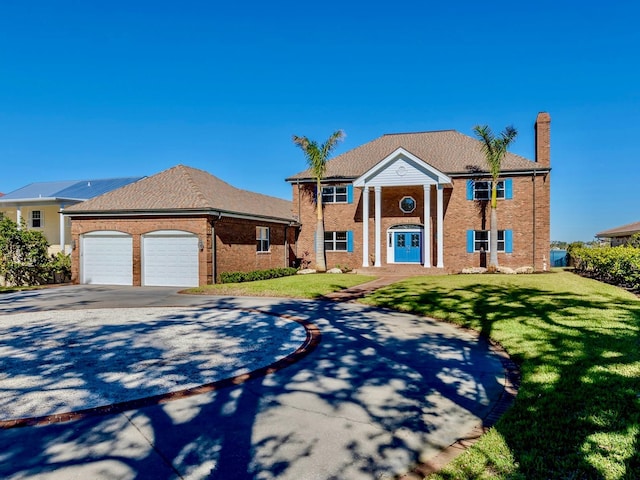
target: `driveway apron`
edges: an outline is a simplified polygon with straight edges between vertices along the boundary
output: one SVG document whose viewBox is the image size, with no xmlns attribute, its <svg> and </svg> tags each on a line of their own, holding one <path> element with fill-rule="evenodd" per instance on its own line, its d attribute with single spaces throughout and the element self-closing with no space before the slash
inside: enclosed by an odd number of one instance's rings
<svg viewBox="0 0 640 480">
<path fill-rule="evenodd" d="M 0 336 L 11 322 L 11 314 L 23 312 L 55 312 L 63 318 L 67 310 L 111 308 L 116 316 L 120 307 L 198 307 L 206 309 L 254 309 L 281 316 L 293 316 L 317 325 L 322 339 L 314 350 L 296 362 L 274 372 L 205 393 L 112 414 L 96 415 L 69 422 L 0 430 L 0 478 L 9 479 L 235 479 L 391 479 L 408 471 L 418 463 L 429 463 L 445 449 L 484 424 L 503 395 L 508 380 L 503 357 L 477 335 L 442 322 L 351 303 L 281 299 L 195 296 L 180 295 L 172 288 L 68 286 L 49 289 L 0 295 Z M 247 336 L 255 331 L 247 327 Z"/>
</svg>

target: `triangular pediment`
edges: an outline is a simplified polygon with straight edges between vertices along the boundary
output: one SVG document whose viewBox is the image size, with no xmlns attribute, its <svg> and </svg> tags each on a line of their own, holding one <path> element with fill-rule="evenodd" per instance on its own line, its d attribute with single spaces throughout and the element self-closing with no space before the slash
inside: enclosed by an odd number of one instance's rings
<svg viewBox="0 0 640 480">
<path fill-rule="evenodd" d="M 451 183 L 451 178 L 403 148 L 398 148 L 358 178 L 353 183 L 355 187 L 374 186 L 396 186 L 442 184 L 447 184 Z"/>
</svg>

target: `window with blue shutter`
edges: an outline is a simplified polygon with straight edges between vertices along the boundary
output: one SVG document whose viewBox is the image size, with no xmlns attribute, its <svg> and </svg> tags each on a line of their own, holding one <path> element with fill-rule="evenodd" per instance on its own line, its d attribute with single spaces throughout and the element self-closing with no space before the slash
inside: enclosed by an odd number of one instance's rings
<svg viewBox="0 0 640 480">
<path fill-rule="evenodd" d="M 504 253 L 512 253 L 513 251 L 513 234 L 512 230 L 505 230 L 504 233 L 505 247 L 504 251 L 506 252 Z"/>
<path fill-rule="evenodd" d="M 513 198 L 513 192 L 512 179 L 506 179 L 504 181 L 505 199 L 509 199 L 509 200 Z"/>
</svg>

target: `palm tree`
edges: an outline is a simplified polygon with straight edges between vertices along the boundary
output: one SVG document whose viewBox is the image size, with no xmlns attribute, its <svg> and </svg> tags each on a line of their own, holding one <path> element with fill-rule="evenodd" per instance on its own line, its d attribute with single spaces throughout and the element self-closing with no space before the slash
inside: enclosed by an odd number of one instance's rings
<svg viewBox="0 0 640 480">
<path fill-rule="evenodd" d="M 324 273 L 327 269 L 326 265 L 324 239 L 324 223 L 322 201 L 322 182 L 326 173 L 326 165 L 330 154 L 345 135 L 342 130 L 338 130 L 331 135 L 324 144 L 320 145 L 317 142 L 310 140 L 306 137 L 300 137 L 293 135 L 292 139 L 294 143 L 300 147 L 303 151 L 312 174 L 316 181 L 317 194 L 316 192 L 317 220 L 315 238 L 316 270 Z"/>
<path fill-rule="evenodd" d="M 482 150 L 486 159 L 492 179 L 491 190 L 490 213 L 490 243 L 489 247 L 490 255 L 488 267 L 489 271 L 494 271 L 498 268 L 497 247 L 498 236 L 497 213 L 497 189 L 498 181 L 501 171 L 501 163 L 507 152 L 508 147 L 517 135 L 517 130 L 512 126 L 507 127 L 496 137 L 488 126 L 475 126 L 473 129 L 476 135 L 482 141 Z"/>
</svg>

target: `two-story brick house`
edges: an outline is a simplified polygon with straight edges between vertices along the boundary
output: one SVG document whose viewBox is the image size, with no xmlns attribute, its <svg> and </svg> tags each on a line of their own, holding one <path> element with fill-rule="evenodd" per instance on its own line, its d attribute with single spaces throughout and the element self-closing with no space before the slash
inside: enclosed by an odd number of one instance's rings
<svg viewBox="0 0 640 480">
<path fill-rule="evenodd" d="M 332 159 L 328 163 L 322 190 L 324 209 L 327 266 L 371 267 L 413 265 L 457 271 L 467 267 L 484 266 L 489 248 L 489 196 L 491 181 L 480 141 L 455 130 L 385 135 Z M 547 269 L 550 234 L 550 115 L 543 111 L 537 117 L 535 124 L 535 162 L 509 152 L 503 160 L 501 177 L 498 184 L 498 259 L 501 266 L 515 267 L 532 266 L 539 271 Z M 294 208 L 302 225 L 297 244 L 298 257 L 314 249 L 316 187 L 310 171 L 306 170 L 286 179 L 292 185 Z"/>
</svg>

